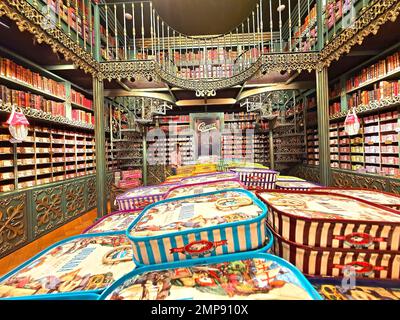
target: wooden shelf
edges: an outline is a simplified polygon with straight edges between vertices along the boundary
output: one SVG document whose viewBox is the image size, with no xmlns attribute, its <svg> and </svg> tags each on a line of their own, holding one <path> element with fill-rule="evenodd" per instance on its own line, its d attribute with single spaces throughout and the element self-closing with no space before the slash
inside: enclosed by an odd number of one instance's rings
<svg viewBox="0 0 400 320">
<path fill-rule="evenodd" d="M 17 79 L 15 79 L 9 78 L 3 75 L 0 75 L 0 82 L 3 83 L 8 86 L 13 87 L 12 89 L 17 89 L 25 91 L 28 91 L 34 94 L 37 94 L 54 101 L 59 102 L 65 102 L 66 100 L 65 98 L 61 97 L 58 96 L 46 91 L 37 88 L 29 84 L 24 82 Z"/>
</svg>

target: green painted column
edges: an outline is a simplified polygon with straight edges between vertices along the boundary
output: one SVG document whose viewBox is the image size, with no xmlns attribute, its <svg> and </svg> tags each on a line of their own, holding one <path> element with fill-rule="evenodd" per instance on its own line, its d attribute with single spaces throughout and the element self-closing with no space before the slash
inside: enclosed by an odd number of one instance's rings
<svg viewBox="0 0 400 320">
<path fill-rule="evenodd" d="M 104 107 L 104 96 L 103 92 L 104 88 L 102 80 L 95 76 L 93 78 L 93 95 L 94 103 L 95 125 L 95 134 L 96 156 L 96 181 L 97 203 L 97 216 L 101 217 L 107 214 L 106 174 L 106 161 L 105 138 L 105 128 L 104 124 L 105 120 Z"/>
<path fill-rule="evenodd" d="M 96 61 L 100 61 L 101 54 L 100 53 L 101 42 L 100 33 L 100 22 L 99 5 L 94 3 L 93 2 L 94 9 L 93 14 L 94 22 L 93 26 L 95 38 L 94 49 L 94 58 Z"/>
<path fill-rule="evenodd" d="M 142 146 L 142 173 L 143 185 L 146 186 L 147 184 L 147 140 L 146 138 L 147 134 L 147 130 L 145 126 L 143 126 Z"/>
<path fill-rule="evenodd" d="M 324 23 L 322 17 L 323 11 L 322 4 L 322 0 L 317 0 L 317 31 L 318 29 L 317 36 L 317 47 L 318 51 L 322 50 L 324 46 Z"/>
<path fill-rule="evenodd" d="M 319 157 L 320 179 L 320 183 L 327 186 L 331 184 L 330 150 L 329 141 L 329 110 L 328 77 L 328 69 L 324 67 L 322 70 L 316 70 L 317 107 L 318 129 L 319 145 Z"/>
<path fill-rule="evenodd" d="M 275 166 L 274 156 L 274 152 L 273 135 L 273 131 L 271 130 L 273 123 L 272 125 L 272 121 L 270 121 L 269 138 L 269 143 L 270 151 L 269 149 L 270 159 L 270 169 L 274 170 Z"/>
</svg>

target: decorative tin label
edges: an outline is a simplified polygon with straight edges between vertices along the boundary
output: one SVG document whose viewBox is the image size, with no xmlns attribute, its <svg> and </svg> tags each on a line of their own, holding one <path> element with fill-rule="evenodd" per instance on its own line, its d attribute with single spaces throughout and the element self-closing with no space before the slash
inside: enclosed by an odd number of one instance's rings
<svg viewBox="0 0 400 320">
<path fill-rule="evenodd" d="M 131 235 L 136 236 L 153 236 L 191 229 L 204 228 L 229 223 L 243 221 L 255 218 L 262 214 L 262 209 L 244 192 L 224 191 L 209 195 L 202 195 L 195 197 L 176 200 L 172 199 L 167 202 L 163 202 L 152 207 L 145 211 L 142 217 L 130 231 Z"/>
<path fill-rule="evenodd" d="M 380 271 L 385 270 L 385 267 L 374 266 L 371 264 L 367 262 L 363 261 L 354 261 L 344 265 L 334 264 L 333 268 L 343 269 L 342 270 L 349 267 L 353 267 L 356 273 L 360 275 L 367 276 L 371 275 L 376 271 Z"/>
<path fill-rule="evenodd" d="M 239 260 L 187 267 L 183 267 L 146 272 L 127 280 L 109 293 L 106 299 L 115 300 L 152 300 L 211 299 L 299 299 L 311 299 L 310 295 L 292 269 L 283 266 L 278 262 L 260 258 L 253 258 L 245 260 Z"/>
<path fill-rule="evenodd" d="M 214 251 L 216 247 L 220 246 L 227 245 L 227 240 L 224 240 L 213 242 L 205 240 L 201 240 L 199 241 L 195 241 L 190 243 L 183 247 L 170 249 L 170 253 L 180 253 L 189 255 L 194 256 L 201 256 L 209 254 L 213 251 Z"/>
<path fill-rule="evenodd" d="M 295 193 L 287 193 L 265 192 L 258 195 L 270 205 L 283 212 L 301 217 L 311 218 L 340 219 L 363 220 L 387 221 L 400 222 L 400 215 L 388 210 L 379 208 L 363 202 L 353 199 L 347 198 L 332 194 L 327 195 L 323 194 Z"/>
<path fill-rule="evenodd" d="M 43 294 L 62 293 L 71 293 L 80 291 L 97 290 L 101 290 L 107 287 L 119 278 L 135 268 L 132 249 L 126 237 L 121 235 L 111 236 L 97 236 L 76 238 L 63 243 L 53 248 L 5 279 L 0 284 L 0 298 L 8 297 L 27 296 Z"/>
<path fill-rule="evenodd" d="M 367 248 L 373 244 L 375 242 L 381 242 L 385 241 L 385 238 L 380 237 L 376 238 L 368 234 L 364 233 L 361 233 L 355 232 L 345 236 L 340 236 L 338 235 L 334 236 L 334 239 L 339 240 L 345 241 L 343 242 L 349 246 L 361 249 L 362 248 Z"/>
</svg>

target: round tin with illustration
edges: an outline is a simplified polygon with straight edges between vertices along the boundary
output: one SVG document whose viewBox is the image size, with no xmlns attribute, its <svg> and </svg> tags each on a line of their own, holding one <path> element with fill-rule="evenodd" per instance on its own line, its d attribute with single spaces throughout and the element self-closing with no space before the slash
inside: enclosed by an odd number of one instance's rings
<svg viewBox="0 0 400 320">
<path fill-rule="evenodd" d="M 121 234 L 117 235 L 104 233 L 105 234 L 88 234 L 71 237 L 55 244 L 38 254 L 7 274 L 0 278 L 0 298 L 14 298 L 23 297 L 27 299 L 34 296 L 38 298 L 50 299 L 55 298 L 67 298 L 76 296 L 77 299 L 82 298 L 86 295 L 98 294 L 115 281 L 135 268 L 135 264 L 132 259 L 132 248 L 126 236 Z"/>
<path fill-rule="evenodd" d="M 395 194 L 381 191 L 379 190 L 375 190 L 359 188 L 334 188 L 328 187 L 330 188 L 317 188 L 312 190 L 317 192 L 321 191 L 322 192 L 328 192 L 338 194 L 342 196 L 349 197 L 370 202 L 375 204 L 379 204 L 400 211 L 400 195 Z"/>
<path fill-rule="evenodd" d="M 192 195 L 204 193 L 229 189 L 240 188 L 245 188 L 243 184 L 239 181 L 235 179 L 231 179 L 229 180 L 223 180 L 211 182 L 207 182 L 191 184 L 187 184 L 179 186 L 173 187 L 175 188 L 170 189 L 165 197 L 166 200 L 172 198 Z"/>
<path fill-rule="evenodd" d="M 100 300 L 188 300 L 253 299 L 276 300 L 280 299 L 321 300 L 320 296 L 304 276 L 294 266 L 280 258 L 269 254 L 261 253 L 251 253 L 247 252 L 238 254 L 179 262 L 144 267 L 128 274 L 119 280 L 101 295 Z"/>
<path fill-rule="evenodd" d="M 257 193 L 258 197 L 267 204 L 269 210 L 268 219 L 269 226 L 282 238 L 297 244 L 313 247 L 330 248 L 357 249 L 393 251 L 399 252 L 400 248 L 400 216 L 397 211 L 386 207 L 365 201 L 325 192 L 306 191 L 272 190 L 274 191 Z"/>
<path fill-rule="evenodd" d="M 266 219 L 267 211 L 265 205 L 251 193 L 243 189 L 230 189 L 226 190 L 164 200 L 146 207 L 133 223 L 128 228 L 127 235 L 132 242 L 135 261 L 139 264 L 154 264 L 185 260 L 208 256 L 220 255 L 259 249 L 266 245 Z"/>
<path fill-rule="evenodd" d="M 141 212 L 142 210 L 125 210 L 113 212 L 101 218 L 94 224 L 83 231 L 82 233 L 91 233 L 89 234 L 98 233 L 124 233 L 128 227 L 135 219 Z"/>
<path fill-rule="evenodd" d="M 281 190 L 296 190 L 301 191 L 305 190 L 305 191 L 316 188 L 320 188 L 321 186 L 317 184 L 306 181 L 277 181 L 276 184 L 276 189 Z"/>
<path fill-rule="evenodd" d="M 238 175 L 232 172 L 219 172 L 215 173 L 207 174 L 202 174 L 182 179 L 181 181 L 181 185 L 205 183 L 218 181 L 225 180 L 235 180 L 239 181 L 239 179 Z"/>
</svg>

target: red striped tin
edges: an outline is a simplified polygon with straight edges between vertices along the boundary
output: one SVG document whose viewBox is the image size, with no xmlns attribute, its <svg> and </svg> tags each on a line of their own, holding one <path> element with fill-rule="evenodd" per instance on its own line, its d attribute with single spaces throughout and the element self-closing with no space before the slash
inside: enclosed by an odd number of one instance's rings
<svg viewBox="0 0 400 320">
<path fill-rule="evenodd" d="M 395 280 L 400 278 L 400 251 L 371 250 L 334 248 L 336 249 L 316 247 L 312 247 L 299 244 L 286 240 L 273 231 L 274 239 L 274 253 L 279 256 L 295 265 L 304 275 L 319 276 L 328 276 L 335 277 L 344 276 L 346 272 L 354 272 L 355 278 L 364 278 L 387 279 Z"/>
<path fill-rule="evenodd" d="M 344 196 L 354 198 L 371 202 L 377 204 L 383 205 L 396 210 L 400 210 L 400 196 L 395 194 L 381 191 L 377 190 L 373 190 L 361 188 L 314 188 L 313 191 L 322 192 L 330 192 Z"/>
<path fill-rule="evenodd" d="M 299 191 L 275 190 L 270 192 L 257 192 L 258 197 L 267 204 L 269 212 L 267 217 L 269 225 L 281 238 L 302 245 L 323 248 L 331 248 L 400 251 L 400 217 L 398 211 L 363 201 L 344 197 L 330 193 L 308 191 Z"/>
<path fill-rule="evenodd" d="M 230 170 L 238 174 L 239 174 L 240 181 L 250 190 L 256 190 L 275 189 L 276 180 L 279 173 L 275 171 L 267 169 L 249 168 L 236 168 Z"/>
</svg>

